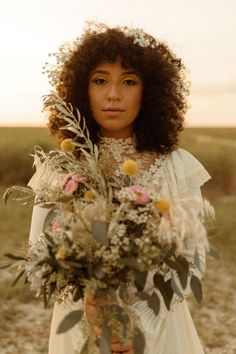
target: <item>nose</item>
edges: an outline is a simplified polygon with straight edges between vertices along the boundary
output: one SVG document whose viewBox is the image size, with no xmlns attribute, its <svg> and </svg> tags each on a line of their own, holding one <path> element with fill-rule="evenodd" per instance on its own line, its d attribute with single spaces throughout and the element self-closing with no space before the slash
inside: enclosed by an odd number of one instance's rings
<svg viewBox="0 0 236 354">
<path fill-rule="evenodd" d="M 107 99 L 110 100 L 120 100 L 121 98 L 121 92 L 119 86 L 116 84 L 111 84 L 110 86 L 109 84 L 107 95 Z"/>
</svg>

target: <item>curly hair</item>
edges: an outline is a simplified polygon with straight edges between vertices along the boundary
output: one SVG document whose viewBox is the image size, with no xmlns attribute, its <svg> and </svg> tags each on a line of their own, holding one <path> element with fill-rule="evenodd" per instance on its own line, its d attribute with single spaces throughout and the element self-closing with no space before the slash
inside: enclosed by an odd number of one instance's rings
<svg viewBox="0 0 236 354">
<path fill-rule="evenodd" d="M 61 71 L 56 90 L 60 97 L 80 110 L 81 114 L 85 117 L 91 140 L 95 143 L 99 143 L 99 126 L 94 120 L 90 109 L 88 91 L 89 79 L 91 71 L 100 64 L 104 62 L 114 63 L 119 57 L 122 61 L 122 66 L 132 68 L 138 72 L 143 82 L 143 91 L 141 109 L 134 123 L 134 133 L 136 138 L 138 151 L 154 151 L 161 154 L 165 154 L 175 149 L 178 144 L 178 133 L 183 130 L 184 117 L 187 107 L 186 97 L 188 93 L 188 84 L 185 78 L 185 68 L 182 62 L 169 48 L 164 42 L 158 42 L 151 35 L 145 34 L 150 44 L 155 43 L 155 45 L 142 46 L 135 42 L 135 36 L 128 36 L 119 28 L 109 28 L 100 33 L 85 33 L 69 57 L 65 62 Z M 61 139 L 73 137 L 71 132 L 59 129 L 65 123 L 57 114 L 56 110 L 50 112 L 48 126 L 52 134 L 59 134 Z"/>
</svg>

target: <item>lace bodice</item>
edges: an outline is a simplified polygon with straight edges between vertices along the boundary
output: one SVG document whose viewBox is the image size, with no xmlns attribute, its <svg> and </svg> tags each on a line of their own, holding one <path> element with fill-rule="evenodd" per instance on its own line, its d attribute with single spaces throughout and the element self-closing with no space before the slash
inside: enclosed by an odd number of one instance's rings
<svg viewBox="0 0 236 354">
<path fill-rule="evenodd" d="M 159 168 L 163 165 L 165 159 L 165 155 L 159 155 L 155 152 L 146 151 L 144 152 L 138 152 L 136 148 L 136 139 L 134 135 L 132 137 L 116 139 L 117 138 L 100 137 L 99 147 L 100 159 L 101 164 L 105 166 L 107 163 L 109 170 L 118 175 L 120 174 L 121 166 L 124 161 L 128 159 L 132 159 L 137 163 L 138 167 L 138 178 L 142 180 L 151 176 L 154 176 Z"/>
</svg>

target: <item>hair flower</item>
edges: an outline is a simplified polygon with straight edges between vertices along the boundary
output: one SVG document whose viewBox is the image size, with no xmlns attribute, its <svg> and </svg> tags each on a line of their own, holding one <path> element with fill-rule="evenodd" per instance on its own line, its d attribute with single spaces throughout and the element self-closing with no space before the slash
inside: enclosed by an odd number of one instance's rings
<svg viewBox="0 0 236 354">
<path fill-rule="evenodd" d="M 130 159 L 131 160 L 127 160 L 122 164 L 121 168 L 123 172 L 127 175 L 131 177 L 132 176 L 138 175 L 137 174 L 138 170 L 138 166 L 136 162 Z"/>
</svg>

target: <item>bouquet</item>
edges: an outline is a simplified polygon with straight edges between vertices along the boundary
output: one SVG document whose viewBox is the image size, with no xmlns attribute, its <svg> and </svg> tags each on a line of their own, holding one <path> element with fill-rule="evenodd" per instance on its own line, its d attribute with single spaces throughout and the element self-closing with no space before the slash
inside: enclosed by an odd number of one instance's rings
<svg viewBox="0 0 236 354">
<path fill-rule="evenodd" d="M 137 177 L 138 167 L 134 160 L 124 160 L 120 176 L 108 174 L 108 169 L 100 164 L 98 147 L 92 143 L 84 120 L 77 110 L 76 117 L 73 106 L 68 105 L 52 92 L 44 101 L 46 109 L 56 108 L 65 122 L 64 128 L 74 133 L 74 139 L 67 139 L 62 142 L 62 150 L 55 150 L 45 153 L 40 147 L 35 147 L 35 157 L 57 173 L 58 183 L 53 187 L 45 182 L 35 191 L 28 187 L 13 187 L 8 189 L 4 196 L 6 203 L 9 197 L 25 203 L 33 202 L 48 210 L 42 232 L 39 236 L 37 242 L 30 246 L 26 257 L 20 257 L 9 254 L 5 255 L 10 259 L 0 267 L 17 266 L 18 273 L 15 283 L 23 276 L 39 296 L 43 297 L 46 306 L 52 298 L 61 302 L 68 298 L 77 301 L 88 296 L 97 298 L 96 305 L 101 315 L 95 316 L 94 323 L 102 329 L 101 338 L 95 341 L 103 353 L 108 352 L 113 332 L 122 340 L 132 335 L 135 353 L 144 353 L 144 337 L 131 318 L 126 304 L 132 287 L 134 296 L 145 301 L 157 316 L 160 309 L 160 294 L 167 309 L 170 309 L 174 296 L 184 300 L 185 291 L 189 278 L 192 291 L 198 301 L 202 298 L 201 283 L 195 272 L 203 272 L 198 250 L 200 243 L 213 257 L 218 255 L 207 240 L 207 225 L 213 217 L 213 210 L 208 202 L 204 201 L 204 211 L 197 213 L 196 204 L 202 205 L 202 201 L 192 198 L 181 199 L 175 202 L 171 202 L 160 194 L 160 187 L 154 179 L 140 184 Z M 83 313 L 80 309 L 69 313 L 57 329 L 59 333 L 66 331 L 81 320 Z M 145 285 L 149 272 L 153 273 L 153 284 L 160 292 L 146 292 Z M 76 148 L 80 153 L 80 157 L 76 159 L 73 152 Z"/>
</svg>

